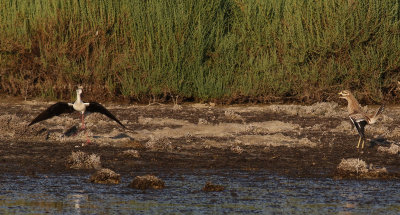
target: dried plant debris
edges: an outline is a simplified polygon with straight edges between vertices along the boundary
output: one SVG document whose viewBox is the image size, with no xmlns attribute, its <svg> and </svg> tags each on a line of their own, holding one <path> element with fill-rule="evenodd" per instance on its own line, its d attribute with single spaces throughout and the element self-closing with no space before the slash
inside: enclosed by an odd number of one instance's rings
<svg viewBox="0 0 400 215">
<path fill-rule="evenodd" d="M 334 178 L 341 179 L 349 178 L 366 179 L 371 179 L 386 178 L 390 177 L 386 168 L 384 167 L 377 167 L 372 164 L 368 164 L 364 161 L 357 158 L 351 158 L 347 159 L 342 159 L 342 160 L 338 166 L 337 169 L 336 177 Z"/>
<path fill-rule="evenodd" d="M 394 143 L 390 144 L 390 147 L 380 146 L 378 147 L 377 151 L 380 152 L 389 154 L 396 155 L 399 153 L 400 147 L 398 144 L 392 144 Z"/>
<path fill-rule="evenodd" d="M 72 153 L 67 161 L 67 165 L 69 168 L 76 169 L 100 169 L 101 167 L 101 165 L 100 156 L 93 154 L 90 155 L 86 153 L 81 151 L 76 151 L 78 152 L 72 152 Z"/>
</svg>

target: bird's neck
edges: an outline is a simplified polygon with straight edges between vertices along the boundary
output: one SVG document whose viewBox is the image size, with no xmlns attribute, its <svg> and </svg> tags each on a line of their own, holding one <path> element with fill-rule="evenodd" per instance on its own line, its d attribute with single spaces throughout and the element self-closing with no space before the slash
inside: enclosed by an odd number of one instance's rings
<svg viewBox="0 0 400 215">
<path fill-rule="evenodd" d="M 348 110 L 349 114 L 358 113 L 362 112 L 360 104 L 358 102 L 353 95 L 349 95 L 351 96 L 347 99 L 348 103 Z"/>
<path fill-rule="evenodd" d="M 80 93 L 77 93 L 76 103 L 82 103 L 81 97 Z"/>
</svg>

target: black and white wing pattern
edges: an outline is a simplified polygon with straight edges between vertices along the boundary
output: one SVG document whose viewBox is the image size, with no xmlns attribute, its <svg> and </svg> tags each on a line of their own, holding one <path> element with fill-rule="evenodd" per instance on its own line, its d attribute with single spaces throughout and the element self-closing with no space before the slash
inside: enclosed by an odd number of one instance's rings
<svg viewBox="0 0 400 215">
<path fill-rule="evenodd" d="M 41 121 L 46 120 L 55 116 L 57 116 L 64 113 L 70 113 L 74 112 L 74 110 L 72 106 L 65 102 L 59 102 L 52 105 L 44 111 L 37 116 L 28 126 L 30 126 L 36 123 Z"/>
<path fill-rule="evenodd" d="M 86 111 L 91 112 L 97 112 L 105 115 L 111 119 L 115 121 L 119 124 L 124 128 L 126 128 L 115 116 L 108 111 L 105 107 L 100 104 L 96 102 L 90 102 L 88 106 L 86 107 Z"/>
<path fill-rule="evenodd" d="M 361 138 L 365 138 L 364 137 L 365 126 L 368 124 L 368 120 L 363 114 L 357 113 L 349 115 L 349 117 L 351 121 L 356 128 L 358 132 L 361 137 Z"/>
</svg>

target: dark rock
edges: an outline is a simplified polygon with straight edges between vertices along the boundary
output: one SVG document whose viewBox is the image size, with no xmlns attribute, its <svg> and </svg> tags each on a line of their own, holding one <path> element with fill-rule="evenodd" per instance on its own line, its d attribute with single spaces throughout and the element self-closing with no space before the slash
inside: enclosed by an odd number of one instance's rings
<svg viewBox="0 0 400 215">
<path fill-rule="evenodd" d="M 208 192 L 219 192 L 224 190 L 225 188 L 225 187 L 221 185 L 217 185 L 210 183 L 212 182 L 207 182 L 203 188 L 202 190 Z"/>
<path fill-rule="evenodd" d="M 92 175 L 91 176 L 89 180 L 91 183 L 108 184 L 119 184 L 120 182 L 120 174 L 115 173 L 115 172 L 110 169 L 103 168 L 103 169 L 98 170 L 97 172 Z"/>
<path fill-rule="evenodd" d="M 161 189 L 165 188 L 165 184 L 164 181 L 153 175 L 146 175 L 142 176 L 136 176 L 133 180 L 129 185 L 128 187 L 136 189 L 142 189 L 140 190 L 151 189 Z"/>
</svg>

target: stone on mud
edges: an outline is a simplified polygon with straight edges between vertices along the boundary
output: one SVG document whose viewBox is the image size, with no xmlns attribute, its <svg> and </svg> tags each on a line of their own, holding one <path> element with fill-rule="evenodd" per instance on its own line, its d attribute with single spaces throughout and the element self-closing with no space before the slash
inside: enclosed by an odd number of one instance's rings
<svg viewBox="0 0 400 215">
<path fill-rule="evenodd" d="M 81 151 L 76 151 L 78 152 L 72 152 L 72 154 L 70 156 L 67 161 L 67 165 L 69 168 L 76 169 L 100 169 L 101 167 L 101 165 L 100 156 L 93 154 L 90 155 L 86 153 Z"/>
<path fill-rule="evenodd" d="M 165 188 L 165 184 L 164 181 L 153 175 L 145 175 L 143 176 L 136 176 L 133 180 L 133 181 L 127 186 L 131 188 L 144 190 L 147 189 L 161 189 Z"/>
<path fill-rule="evenodd" d="M 239 120 L 243 121 L 243 118 L 238 114 L 232 110 L 226 110 L 224 113 L 224 114 L 227 119 L 234 120 Z"/>
<path fill-rule="evenodd" d="M 203 191 L 208 192 L 219 192 L 224 190 L 225 188 L 225 187 L 221 185 L 217 185 L 210 183 L 212 182 L 207 182 L 203 188 L 202 189 Z"/>
<path fill-rule="evenodd" d="M 140 156 L 139 151 L 132 149 L 127 150 L 123 151 L 123 154 L 126 155 L 127 155 L 134 158 L 140 158 Z"/>
<path fill-rule="evenodd" d="M 120 174 L 115 173 L 113 170 L 105 168 L 99 170 L 92 175 L 91 175 L 89 180 L 91 183 L 108 184 L 119 184 L 120 182 Z"/>
<path fill-rule="evenodd" d="M 244 151 L 240 146 L 236 145 L 237 146 L 232 146 L 230 149 L 231 151 L 235 153 L 240 154 Z"/>
<path fill-rule="evenodd" d="M 364 161 L 357 158 L 351 158 L 347 159 L 342 159 L 341 163 L 339 164 L 337 168 L 337 172 L 335 178 L 340 179 L 352 178 L 365 179 L 373 179 L 384 178 L 388 177 L 388 173 L 385 167 L 379 168 L 380 167 L 375 167 L 371 164 L 369 165 Z"/>
</svg>

